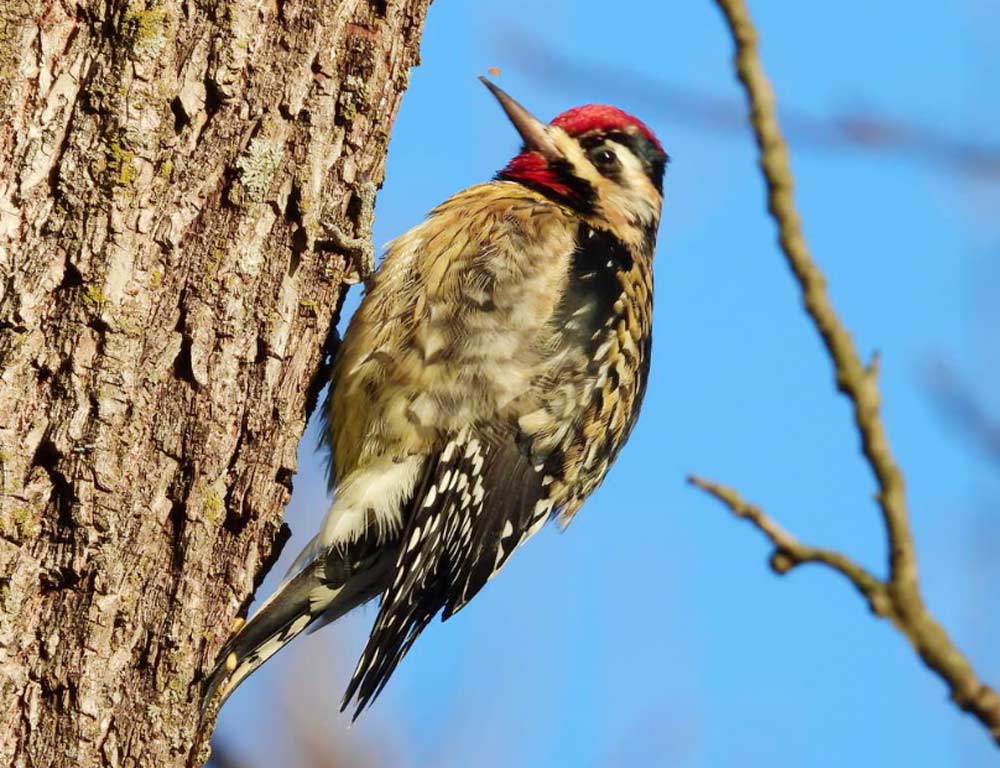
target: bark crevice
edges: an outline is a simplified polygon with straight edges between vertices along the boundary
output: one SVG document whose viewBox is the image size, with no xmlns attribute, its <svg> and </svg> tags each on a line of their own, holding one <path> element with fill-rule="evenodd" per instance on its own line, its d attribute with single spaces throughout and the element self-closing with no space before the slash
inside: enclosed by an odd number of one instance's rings
<svg viewBox="0 0 1000 768">
<path fill-rule="evenodd" d="M 360 178 L 382 179 L 387 139 L 417 48 L 428 0 L 338 0 L 209 6 L 171 1 L 113 2 L 68 6 L 24 2 L 0 13 L 0 410 L 0 765 L 197 766 L 211 725 L 199 712 L 201 678 L 289 533 L 280 518 L 291 491 L 297 445 L 318 394 L 345 288 L 348 254 L 315 250 L 319 220 L 328 212 L 344 216 Z"/>
</svg>

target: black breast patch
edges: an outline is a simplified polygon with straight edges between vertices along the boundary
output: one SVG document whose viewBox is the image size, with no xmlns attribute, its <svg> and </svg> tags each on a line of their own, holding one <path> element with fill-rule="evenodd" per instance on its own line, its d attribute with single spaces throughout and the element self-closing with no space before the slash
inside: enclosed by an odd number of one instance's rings
<svg viewBox="0 0 1000 768">
<path fill-rule="evenodd" d="M 556 315 L 556 320 L 564 330 L 571 344 L 576 343 L 586 348 L 594 344 L 594 336 L 614 314 L 613 306 L 622 293 L 622 285 L 618 276 L 618 272 L 628 272 L 632 267 L 632 256 L 622 242 L 606 231 L 594 229 L 582 222 L 579 227 L 567 289 Z"/>
</svg>

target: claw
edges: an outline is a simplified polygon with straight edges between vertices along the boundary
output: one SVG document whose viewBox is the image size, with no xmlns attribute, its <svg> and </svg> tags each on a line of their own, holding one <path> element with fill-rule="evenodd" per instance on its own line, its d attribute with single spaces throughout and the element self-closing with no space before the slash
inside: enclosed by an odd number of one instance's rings
<svg viewBox="0 0 1000 768">
<path fill-rule="evenodd" d="M 371 231 L 374 218 L 374 207 L 377 188 L 373 181 L 364 180 L 359 185 L 355 193 L 361 203 L 357 221 L 358 230 L 362 233 L 358 236 L 348 235 L 341 226 L 330 220 L 322 220 L 320 225 L 327 239 L 338 249 L 350 256 L 355 273 L 355 279 L 349 279 L 349 283 L 362 282 L 368 289 L 375 270 L 375 253 Z"/>
</svg>

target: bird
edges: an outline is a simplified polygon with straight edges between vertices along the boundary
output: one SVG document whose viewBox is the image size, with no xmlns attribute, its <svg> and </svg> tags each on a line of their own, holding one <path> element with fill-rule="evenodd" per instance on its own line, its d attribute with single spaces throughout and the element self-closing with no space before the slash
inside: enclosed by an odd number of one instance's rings
<svg viewBox="0 0 1000 768">
<path fill-rule="evenodd" d="M 354 704 L 354 719 L 375 700 L 414 641 L 438 613 L 444 621 L 463 608 L 524 544 L 551 519 L 564 528 L 606 475 L 634 427 L 647 385 L 652 345 L 653 261 L 668 154 L 647 124 L 616 107 L 596 103 L 572 108 L 545 124 L 489 79 L 481 78 L 520 136 L 522 148 L 491 180 L 460 191 L 432 210 L 424 221 L 389 244 L 336 353 L 323 418 L 333 502 L 317 534 L 297 558 L 280 586 L 223 647 L 204 687 L 204 701 L 220 705 L 245 678 L 302 631 L 327 625 L 363 603 L 381 597 L 375 622 L 342 701 L 341 711 Z"/>
</svg>

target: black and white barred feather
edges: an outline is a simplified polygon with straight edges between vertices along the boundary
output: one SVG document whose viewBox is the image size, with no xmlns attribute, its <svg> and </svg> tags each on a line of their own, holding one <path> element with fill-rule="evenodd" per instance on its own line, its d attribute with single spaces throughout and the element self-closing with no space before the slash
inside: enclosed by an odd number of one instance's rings
<svg viewBox="0 0 1000 768">
<path fill-rule="evenodd" d="M 472 428 L 460 431 L 428 465 L 402 536 L 391 585 L 387 587 L 370 637 L 345 694 L 342 709 L 357 697 L 356 717 L 377 696 L 418 635 L 439 611 L 445 620 L 465 606 L 502 567 L 516 548 L 541 528 L 552 513 L 552 500 L 545 495 L 544 479 L 519 448 L 512 435 L 494 440 L 479 435 Z"/>
</svg>

